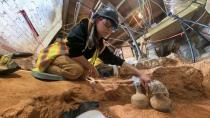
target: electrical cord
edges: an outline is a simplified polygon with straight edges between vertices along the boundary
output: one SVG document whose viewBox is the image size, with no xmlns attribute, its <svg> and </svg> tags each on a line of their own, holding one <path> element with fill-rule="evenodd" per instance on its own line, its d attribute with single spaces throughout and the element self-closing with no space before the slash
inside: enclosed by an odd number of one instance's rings
<svg viewBox="0 0 210 118">
<path fill-rule="evenodd" d="M 192 58 L 193 63 L 195 63 L 195 57 L 194 53 L 191 42 L 188 35 L 186 30 L 183 25 L 183 21 L 180 21 L 180 24 L 183 31 L 185 35 L 187 41 L 190 48 L 190 50 Z"/>
<path fill-rule="evenodd" d="M 140 0 L 137 0 L 138 2 L 139 13 L 141 13 L 143 17 L 141 18 L 143 22 L 145 30 L 149 29 L 148 28 L 145 18 L 146 17 L 144 13 L 145 13 L 145 8 L 144 10 L 141 6 L 141 4 Z M 142 4 L 144 5 L 144 0 L 142 0 Z"/>
<path fill-rule="evenodd" d="M 131 27 L 120 24 L 118 25 L 122 28 L 130 27 L 129 28 L 130 30 L 135 33 L 138 34 L 142 35 L 143 34 L 137 31 Z"/>
<path fill-rule="evenodd" d="M 151 9 L 151 13 L 150 16 L 151 14 L 151 19 L 153 22 L 154 24 L 154 18 L 152 13 L 153 13 L 152 9 L 151 2 L 152 1 L 148 0 L 149 4 L 149 8 Z"/>
<path fill-rule="evenodd" d="M 184 22 L 181 23 L 185 24 L 188 28 L 186 29 L 191 29 L 192 31 L 206 40 L 208 40 L 203 36 L 200 34 L 204 34 L 197 31 L 191 26 L 188 24 Z"/>
<path fill-rule="evenodd" d="M 198 35 L 201 35 L 196 31 L 189 25 L 186 23 L 193 23 L 201 26 L 205 26 L 206 28 L 206 25 L 198 23 L 193 21 L 185 20 L 181 18 L 176 15 L 171 15 L 171 17 L 172 17 L 177 20 L 178 20 L 178 21 L 180 24 L 184 34 L 185 34 L 186 39 L 190 48 L 191 56 L 192 54 L 192 60 L 194 64 L 195 62 L 195 56 L 193 50 L 192 45 L 186 30 L 184 27 L 185 26 L 189 27 L 187 28 L 190 29 Z"/>
</svg>

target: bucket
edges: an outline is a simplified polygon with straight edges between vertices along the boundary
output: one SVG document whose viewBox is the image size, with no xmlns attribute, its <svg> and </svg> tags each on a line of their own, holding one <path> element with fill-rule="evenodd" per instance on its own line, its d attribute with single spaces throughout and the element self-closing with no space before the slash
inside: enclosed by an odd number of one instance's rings
<svg viewBox="0 0 210 118">
<path fill-rule="evenodd" d="M 75 118 L 106 118 L 100 111 L 96 110 L 91 110 L 89 111 L 88 111 L 84 113 L 83 113 L 77 117 Z"/>
</svg>

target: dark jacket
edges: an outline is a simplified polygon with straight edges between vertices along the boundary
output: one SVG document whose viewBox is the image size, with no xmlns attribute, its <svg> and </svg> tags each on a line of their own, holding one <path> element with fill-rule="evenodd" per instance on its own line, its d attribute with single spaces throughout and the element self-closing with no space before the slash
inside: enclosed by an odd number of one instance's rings
<svg viewBox="0 0 210 118">
<path fill-rule="evenodd" d="M 68 37 L 68 41 L 67 45 L 69 48 L 69 56 L 71 57 L 75 57 L 82 56 L 82 55 L 87 59 L 91 58 L 93 55 L 96 49 L 96 47 L 95 45 L 92 49 L 86 48 L 86 44 L 88 37 L 88 24 L 89 20 L 88 19 L 84 19 L 78 24 L 69 32 Z M 103 52 L 99 55 L 99 58 L 106 64 L 119 65 L 121 66 L 123 64 L 124 60 L 119 57 L 114 55 L 109 49 L 110 48 L 106 47 Z M 103 39 L 100 39 L 100 41 L 103 41 Z"/>
</svg>

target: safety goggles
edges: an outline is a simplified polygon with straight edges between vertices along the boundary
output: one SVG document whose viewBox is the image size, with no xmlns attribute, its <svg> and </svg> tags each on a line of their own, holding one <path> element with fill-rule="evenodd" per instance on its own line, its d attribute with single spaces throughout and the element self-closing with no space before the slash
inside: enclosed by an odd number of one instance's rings
<svg viewBox="0 0 210 118">
<path fill-rule="evenodd" d="M 112 30 L 112 32 L 115 32 L 117 29 L 117 27 L 114 27 L 114 23 L 112 23 L 112 21 L 108 19 L 103 19 L 104 25 L 105 27 Z"/>
</svg>

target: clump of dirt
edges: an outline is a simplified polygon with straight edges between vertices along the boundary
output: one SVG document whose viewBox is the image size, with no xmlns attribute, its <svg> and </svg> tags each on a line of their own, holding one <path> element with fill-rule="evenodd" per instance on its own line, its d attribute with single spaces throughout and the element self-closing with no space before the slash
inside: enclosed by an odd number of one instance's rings
<svg viewBox="0 0 210 118">
<path fill-rule="evenodd" d="M 173 59 L 169 58 L 161 57 L 163 58 L 157 59 L 145 60 L 141 61 L 138 63 L 137 63 L 136 67 L 141 70 L 142 69 L 149 69 L 161 66 L 165 67 L 166 66 L 175 66 L 177 63 L 177 61 Z"/>
<path fill-rule="evenodd" d="M 144 60 L 139 62 L 135 65 L 134 65 L 137 69 L 141 70 L 150 69 L 158 67 L 174 66 L 176 66 L 178 63 L 178 61 L 174 59 L 162 57 L 163 58 L 158 59 Z M 128 68 L 121 67 L 120 69 L 119 67 L 119 76 L 122 78 L 131 78 L 133 74 Z"/>
<path fill-rule="evenodd" d="M 31 76 L 31 71 L 26 71 L 21 70 L 9 75 L 0 77 L 0 96 L 2 96 L 0 99 L 0 117 L 26 117 L 35 118 L 39 117 L 50 118 L 61 117 L 65 110 L 66 111 L 73 110 L 79 107 L 80 103 L 90 101 L 108 102 L 115 101 L 121 101 L 122 103 L 129 100 L 131 95 L 134 91 L 133 87 L 126 83 L 130 83 L 130 81 L 120 79 L 118 78 L 107 78 L 106 82 L 99 83 L 93 86 L 88 83 L 88 82 L 83 80 L 71 82 L 69 81 L 42 81 L 38 80 Z M 118 83 L 125 83 L 125 85 Z"/>
<path fill-rule="evenodd" d="M 104 95 L 105 93 L 106 100 L 113 101 L 129 102 L 130 102 L 130 98 L 133 93 L 135 93 L 135 90 L 132 85 L 128 86 L 130 85 L 125 86 L 127 85 L 119 85 L 119 86 L 114 89 L 113 89 L 106 91 L 105 91 Z"/>
<path fill-rule="evenodd" d="M 139 109 L 130 104 L 120 104 L 116 105 L 108 106 L 108 111 L 112 114 L 113 118 L 143 118 L 147 117 L 160 118 L 177 118 L 175 117 L 184 118 L 188 118 L 192 117 L 197 118 L 203 117 L 201 118 L 209 118 L 210 116 L 210 106 L 209 108 L 210 103 L 209 96 L 205 96 L 210 93 L 210 75 L 210 59 L 206 60 L 205 60 L 192 64 L 179 63 L 178 65 L 171 67 L 161 67 L 153 69 L 142 71 L 144 72 L 152 75 L 152 78 L 160 81 L 166 85 L 170 93 L 170 97 L 172 100 L 172 111 L 169 113 L 164 113 L 156 111 L 155 110 L 151 108 L 147 109 Z"/>
<path fill-rule="evenodd" d="M 100 81 L 93 85 L 92 84 L 93 88 L 92 87 L 93 91 L 94 92 L 97 94 L 100 94 L 100 100 L 107 101 L 121 101 L 125 102 L 129 101 L 132 94 L 135 93 L 135 90 L 132 84 L 132 81 L 127 79 L 124 79 L 113 77 L 109 78 L 104 79 L 106 80 L 98 80 Z"/>
<path fill-rule="evenodd" d="M 169 118 L 178 117 L 184 118 L 189 117 L 195 117 L 210 118 L 210 100 L 205 97 L 205 90 L 207 94 L 209 90 L 204 88 L 208 87 L 210 67 L 210 59 L 209 62 L 198 62 L 199 66 L 195 64 L 188 64 L 165 67 L 157 67 L 148 71 L 152 78 L 161 81 L 168 88 L 172 102 L 172 112 L 167 114 L 156 111 L 150 107 L 147 109 L 138 109 L 130 104 L 130 99 L 133 94 L 135 94 L 135 89 L 128 77 L 118 78 L 114 77 L 110 78 L 106 78 L 102 81 L 95 84 L 96 85 L 91 85 L 86 81 L 82 80 L 73 82 L 67 81 L 55 81 L 51 82 L 38 80 L 31 76 L 30 71 L 18 71 L 15 73 L 8 76 L 4 76 L 0 77 L 0 100 L 0 117 L 27 117 L 34 118 L 41 117 L 54 118 L 61 117 L 63 112 L 73 109 L 77 109 L 81 102 L 92 101 L 99 101 L 100 105 L 100 109 L 107 117 L 116 118 L 130 118 L 153 117 L 158 118 L 171 117 Z M 129 72 L 125 71 L 123 72 L 126 74 Z M 202 83 L 206 82 L 206 84 Z"/>
<path fill-rule="evenodd" d="M 131 78 L 133 74 L 129 69 L 122 67 L 118 69 L 119 73 L 119 77 L 122 78 Z"/>
<path fill-rule="evenodd" d="M 155 79 L 160 81 L 164 84 L 165 84 L 169 91 L 171 97 L 173 98 L 177 98 L 190 99 L 198 97 L 204 97 L 205 95 L 204 88 L 202 84 L 203 80 L 203 75 L 201 71 L 192 67 L 182 66 L 178 67 L 165 67 L 157 68 L 152 74 L 152 79 Z"/>
<path fill-rule="evenodd" d="M 0 112 L 0 117 L 8 118 L 9 117 L 26 117 L 35 118 L 39 117 L 50 118 L 56 118 L 61 117 L 62 113 L 71 109 L 76 109 L 81 102 L 92 101 L 97 101 L 104 98 L 99 94 L 93 92 L 91 86 L 85 81 L 70 82 L 68 81 L 53 81 L 51 82 L 38 80 L 31 76 L 31 71 L 22 71 L 22 70 L 10 75 L 0 77 L 0 97 Z"/>
<path fill-rule="evenodd" d="M 20 69 L 27 70 L 32 70 L 33 66 L 32 62 L 33 58 L 34 57 L 27 57 L 29 58 L 24 58 L 12 59 L 22 68 Z"/>
<path fill-rule="evenodd" d="M 152 118 L 193 118 L 209 118 L 210 116 L 210 111 L 209 113 L 210 107 L 209 108 L 210 102 L 210 100 L 206 100 L 204 101 L 195 102 L 189 101 L 184 101 L 180 102 L 174 101 L 173 104 L 172 111 L 169 113 L 164 113 L 156 111 L 150 108 L 148 109 L 139 109 L 135 107 L 134 107 L 130 104 L 118 105 L 110 106 L 109 109 L 110 110 L 113 117 L 114 118 Z"/>
</svg>

